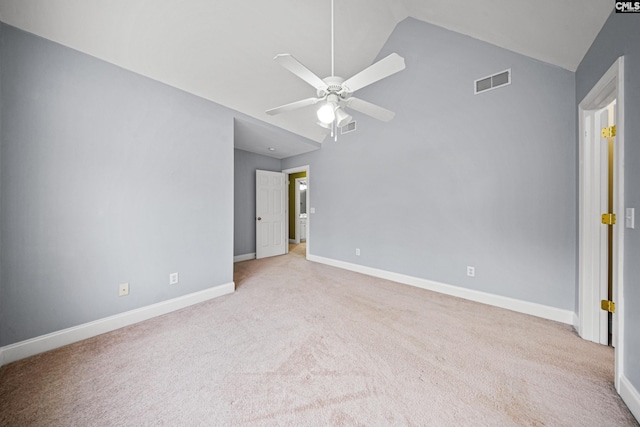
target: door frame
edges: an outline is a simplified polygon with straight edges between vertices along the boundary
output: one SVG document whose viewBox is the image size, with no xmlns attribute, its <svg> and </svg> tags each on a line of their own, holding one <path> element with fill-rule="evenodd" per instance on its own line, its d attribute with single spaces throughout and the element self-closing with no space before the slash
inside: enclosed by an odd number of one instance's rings
<svg viewBox="0 0 640 427">
<path fill-rule="evenodd" d="M 295 225 L 295 238 L 294 240 L 296 244 L 302 243 L 301 242 L 304 236 L 305 242 L 306 240 L 306 227 L 305 230 L 305 236 L 301 235 L 300 230 L 300 182 L 304 181 L 306 186 L 307 177 L 300 178 L 296 178 L 294 184 L 295 192 L 294 190 L 295 197 L 295 201 L 294 205 L 295 207 L 294 211 Z M 305 194 L 305 204 L 306 202 L 306 192 Z"/>
<path fill-rule="evenodd" d="M 306 249 L 305 258 L 307 258 L 310 252 L 311 236 L 311 223 L 310 200 L 311 186 L 310 169 L 310 165 L 306 165 L 282 170 L 283 173 L 287 174 L 287 179 L 289 182 L 289 175 L 296 173 L 302 172 L 306 172 L 307 186 L 306 198 L 307 206 L 307 230 Z M 288 223 L 289 219 L 289 215 L 287 215 L 287 222 L 286 226 L 288 231 L 289 224 Z M 289 202 L 288 197 L 289 192 L 287 190 L 287 206 L 289 206 Z M 288 252 L 288 244 L 287 246 L 287 254 Z"/>
<path fill-rule="evenodd" d="M 600 157 L 594 152 L 599 150 L 600 135 L 594 135 L 595 112 L 610 104 L 613 100 L 617 100 L 615 125 L 617 130 L 614 149 L 614 210 L 618 218 L 617 227 L 614 227 L 613 263 L 613 297 L 616 304 L 616 312 L 613 316 L 613 321 L 615 356 L 615 388 L 619 393 L 624 361 L 624 286 L 623 273 L 624 251 L 624 124 L 624 57 L 619 57 L 580 103 L 578 108 L 579 128 L 579 197 L 578 289 L 579 293 L 577 317 L 573 323 L 581 338 L 599 343 L 600 299 L 601 288 L 598 275 L 590 266 L 601 263 L 599 247 L 601 225 L 597 220 L 597 215 L 601 212 L 594 212 L 595 206 L 599 207 L 600 199 L 593 196 L 600 193 L 600 171 L 599 162 L 593 161 Z"/>
</svg>

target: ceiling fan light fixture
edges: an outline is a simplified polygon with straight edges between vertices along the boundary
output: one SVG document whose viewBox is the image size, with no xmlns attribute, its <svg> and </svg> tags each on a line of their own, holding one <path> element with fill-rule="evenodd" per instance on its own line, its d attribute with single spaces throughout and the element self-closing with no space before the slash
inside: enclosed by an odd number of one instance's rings
<svg viewBox="0 0 640 427">
<path fill-rule="evenodd" d="M 335 116 L 337 123 L 337 127 L 342 127 L 349 123 L 352 119 L 352 116 L 351 116 L 345 112 L 342 108 L 337 108 L 335 111 Z"/>
<path fill-rule="evenodd" d="M 269 115 L 274 115 L 316 104 L 320 105 L 316 111 L 320 126 L 331 131 L 333 137 L 337 138 L 337 127 L 342 128 L 352 123 L 353 118 L 344 110 L 349 108 L 382 121 L 389 121 L 396 115 L 391 111 L 363 100 L 351 97 L 354 92 L 405 69 L 405 61 L 399 54 L 393 53 L 378 61 L 347 79 L 335 75 L 334 28 L 334 0 L 331 0 L 331 75 L 322 79 L 315 74 L 291 55 L 286 53 L 276 55 L 274 60 L 289 71 L 316 89 L 316 96 L 287 104 L 265 111 Z"/>
<path fill-rule="evenodd" d="M 330 124 L 334 121 L 336 117 L 335 110 L 335 105 L 328 102 L 323 104 L 317 111 L 317 116 L 320 121 L 325 124 Z"/>
</svg>

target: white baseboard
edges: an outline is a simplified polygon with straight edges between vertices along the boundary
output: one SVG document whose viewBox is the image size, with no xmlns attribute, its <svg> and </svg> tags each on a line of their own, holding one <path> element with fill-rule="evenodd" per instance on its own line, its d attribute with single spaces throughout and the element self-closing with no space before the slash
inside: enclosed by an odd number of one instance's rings
<svg viewBox="0 0 640 427">
<path fill-rule="evenodd" d="M 636 419 L 640 422 L 640 394 L 638 391 L 624 375 L 620 379 L 620 396 Z"/>
<path fill-rule="evenodd" d="M 225 284 L 151 305 L 69 328 L 6 346 L 0 348 L 0 366 L 31 356 L 105 333 L 168 313 L 234 292 L 235 286 L 234 282 Z"/>
<path fill-rule="evenodd" d="M 234 263 L 244 261 L 251 260 L 256 258 L 256 253 L 249 253 L 242 255 L 234 256 Z"/>
<path fill-rule="evenodd" d="M 324 264 L 408 285 L 490 305 L 571 325 L 574 320 L 574 313 L 571 311 L 497 295 L 446 284 L 387 271 L 313 255 L 308 255 L 307 260 Z"/>
<path fill-rule="evenodd" d="M 233 262 L 248 261 L 251 259 L 256 259 L 256 253 L 254 252 L 249 253 L 251 254 L 237 255 L 233 257 Z"/>
</svg>

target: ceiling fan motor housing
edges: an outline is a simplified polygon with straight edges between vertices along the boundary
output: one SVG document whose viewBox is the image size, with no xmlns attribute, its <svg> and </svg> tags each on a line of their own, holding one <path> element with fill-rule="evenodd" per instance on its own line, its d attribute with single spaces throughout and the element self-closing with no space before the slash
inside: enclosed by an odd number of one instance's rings
<svg viewBox="0 0 640 427">
<path fill-rule="evenodd" d="M 335 76 L 331 76 L 322 80 L 326 83 L 327 87 L 323 89 L 318 89 L 317 93 L 319 97 L 323 97 L 327 95 L 332 93 L 339 94 L 343 91 L 342 83 L 345 82 L 343 78 Z"/>
</svg>

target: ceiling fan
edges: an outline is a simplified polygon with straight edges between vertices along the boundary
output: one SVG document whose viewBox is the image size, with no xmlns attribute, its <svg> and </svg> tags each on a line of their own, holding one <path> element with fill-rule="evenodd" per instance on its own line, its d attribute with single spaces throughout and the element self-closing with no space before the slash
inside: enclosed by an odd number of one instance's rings
<svg viewBox="0 0 640 427">
<path fill-rule="evenodd" d="M 290 54 L 280 54 L 275 56 L 274 60 L 316 89 L 316 96 L 287 104 L 267 110 L 265 114 L 274 115 L 320 103 L 322 104 L 317 111 L 320 126 L 333 132 L 335 128 L 340 128 L 351 122 L 352 117 L 343 110 L 349 108 L 365 114 L 382 121 L 390 121 L 394 117 L 395 113 L 382 107 L 352 96 L 355 91 L 405 69 L 404 58 L 395 53 L 393 53 L 346 80 L 335 75 L 334 66 L 335 59 L 334 50 L 334 0 L 331 1 L 331 76 L 322 79 L 312 72 Z"/>
</svg>

